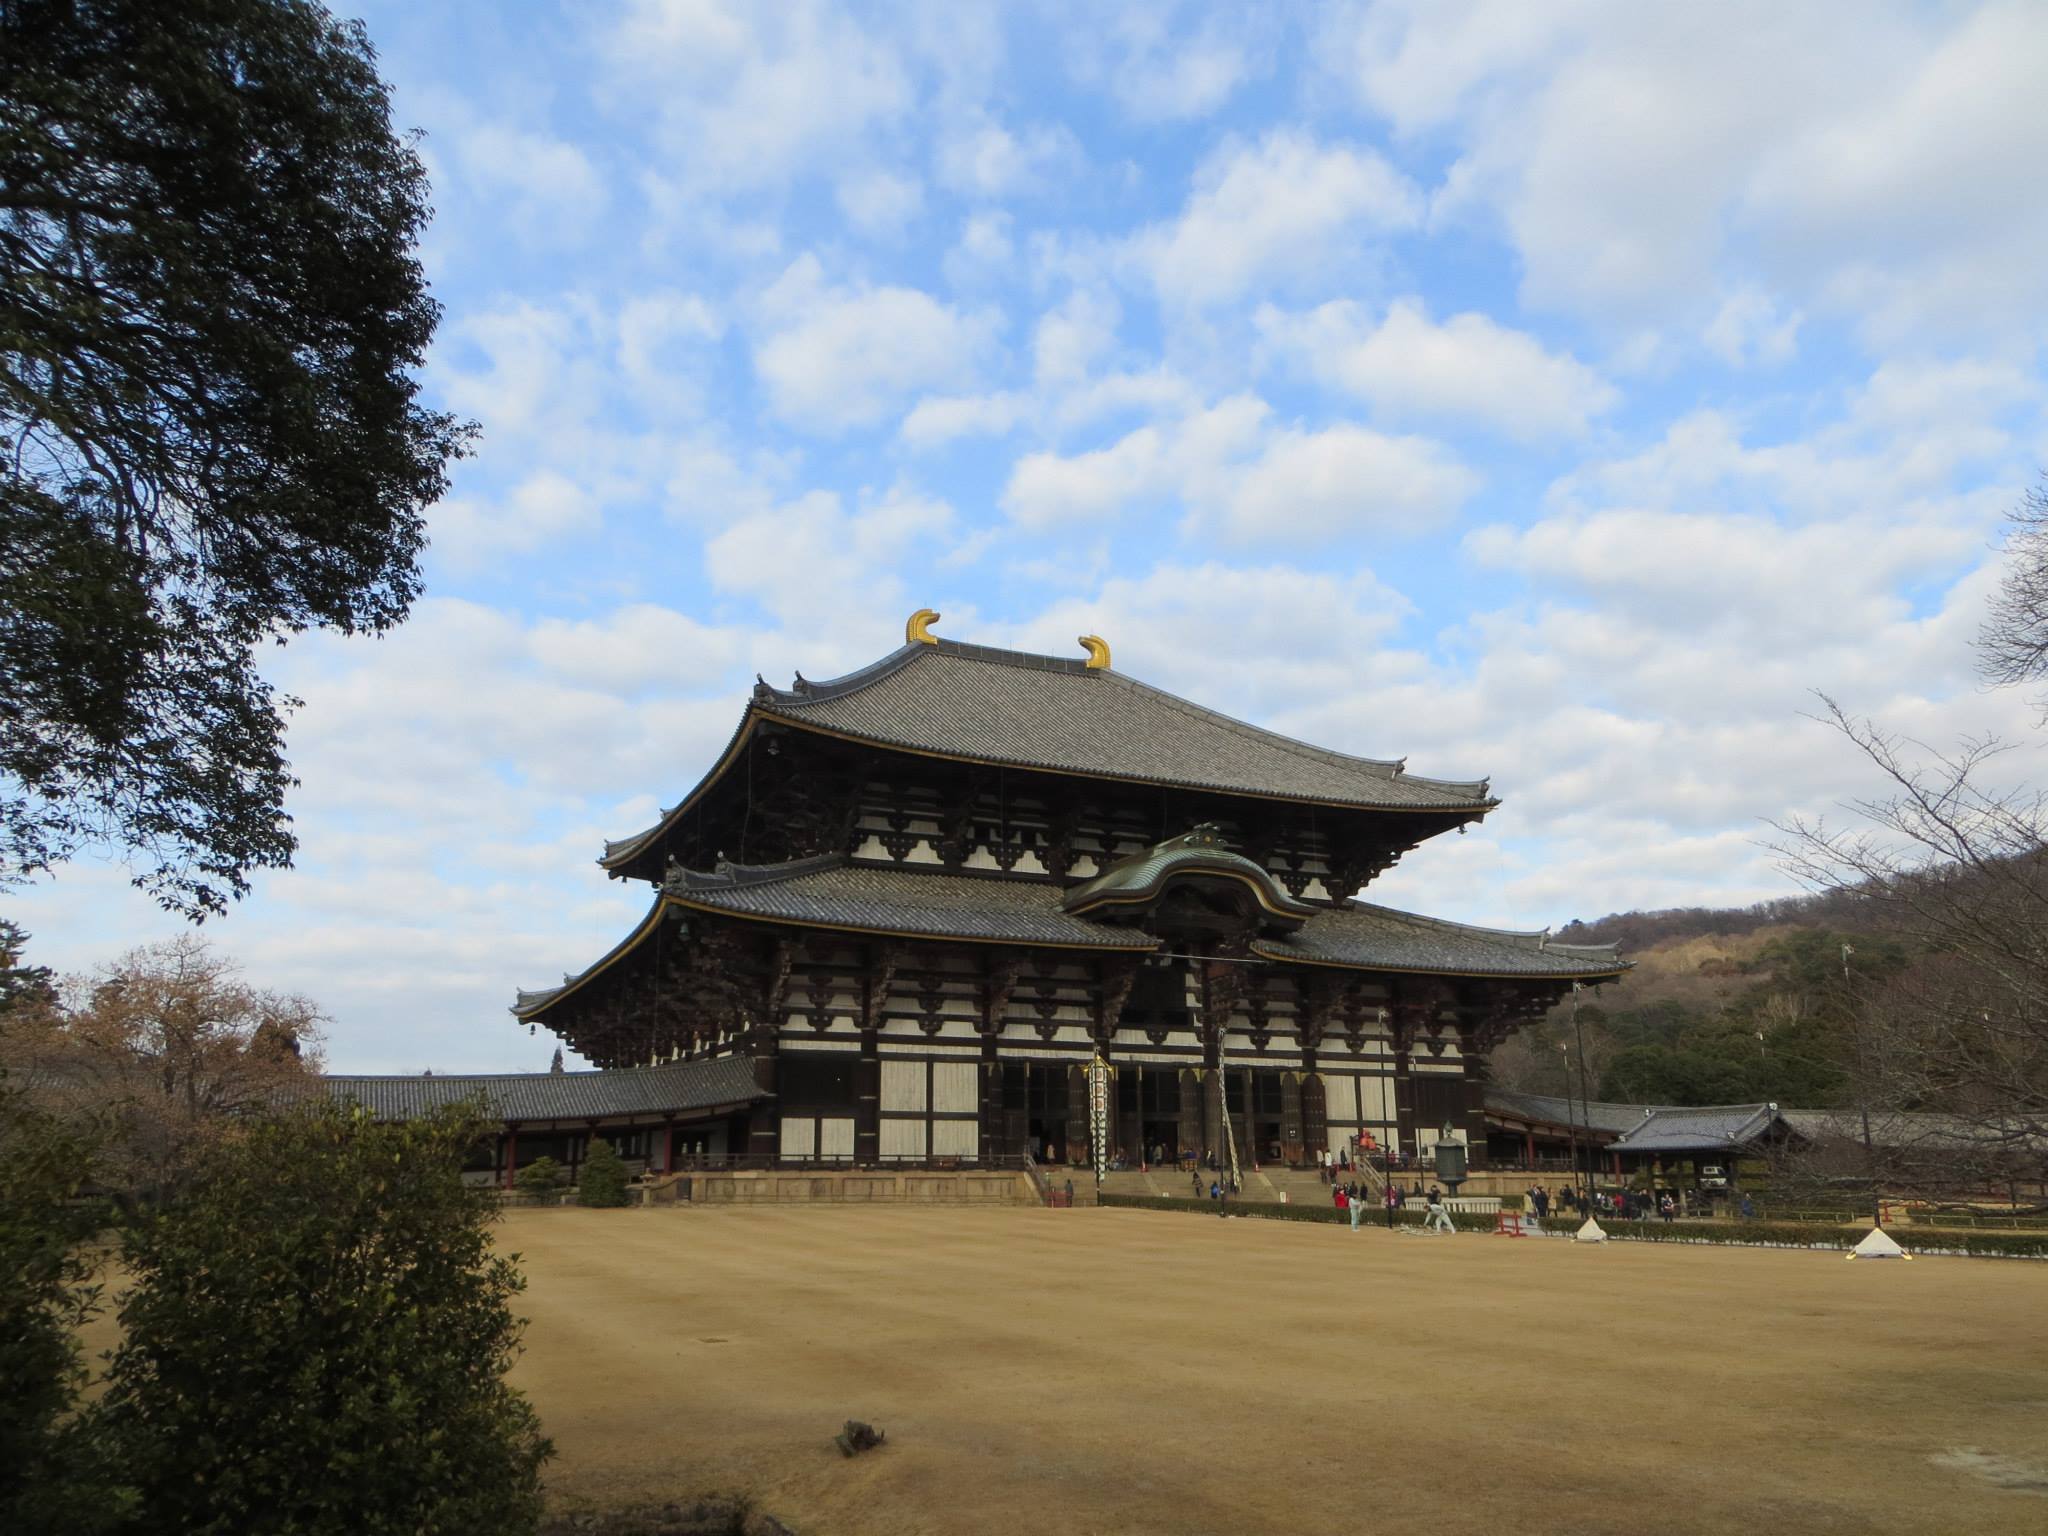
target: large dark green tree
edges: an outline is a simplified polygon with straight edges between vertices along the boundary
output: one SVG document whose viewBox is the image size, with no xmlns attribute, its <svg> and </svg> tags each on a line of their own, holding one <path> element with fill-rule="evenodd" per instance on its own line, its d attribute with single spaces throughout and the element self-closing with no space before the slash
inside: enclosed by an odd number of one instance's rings
<svg viewBox="0 0 2048 1536">
<path fill-rule="evenodd" d="M 89 844 L 116 848 L 164 906 L 200 917 L 246 891 L 250 872 L 291 860 L 282 718 L 291 705 L 257 671 L 257 647 L 312 628 L 380 632 L 403 619 L 418 591 L 424 516 L 472 429 L 419 403 L 416 373 L 440 317 L 413 249 L 430 212 L 425 171 L 409 140 L 392 131 L 389 97 L 363 29 L 303 0 L 0 0 L 0 879 L 47 868 Z"/>
</svg>

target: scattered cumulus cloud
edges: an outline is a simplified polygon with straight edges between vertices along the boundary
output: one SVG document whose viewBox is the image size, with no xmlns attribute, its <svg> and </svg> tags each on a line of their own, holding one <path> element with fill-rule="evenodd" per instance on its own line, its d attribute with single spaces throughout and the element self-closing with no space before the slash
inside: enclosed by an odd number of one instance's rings
<svg viewBox="0 0 2048 1536">
<path fill-rule="evenodd" d="M 439 212 L 420 253 L 444 310 L 420 398 L 482 429 L 429 518 L 428 588 L 409 622 L 382 638 L 305 635 L 263 657 L 277 686 L 303 699 L 288 737 L 301 856 L 211 931 L 261 984 L 310 992 L 334 1014 L 333 1062 L 352 1070 L 542 1067 L 553 1043 L 509 1024 L 508 996 L 602 955 L 646 905 L 592 864 L 601 840 L 643 827 L 692 785 L 728 739 L 754 676 L 838 676 L 892 649 L 912 608 L 941 608 L 951 635 L 1062 654 L 1099 632 L 1129 674 L 1306 740 L 1451 778 L 1489 775 L 1506 802 L 1480 829 L 1418 848 L 1373 888 L 1376 899 L 1525 928 L 1632 906 L 1748 901 L 1788 889 L 1757 841 L 1763 819 L 1836 808 L 1875 786 L 1809 712 L 1818 688 L 1922 741 L 2001 733 L 2023 744 L 2006 762 L 2038 782 L 2046 743 L 2023 697 L 1982 689 L 1971 665 L 2002 518 L 2048 462 L 2048 203 L 2026 195 L 2048 155 L 2048 12 L 2037 5 L 1876 0 L 1855 14 L 1742 0 L 1709 11 L 1606 0 L 1340 3 L 1278 16 L 1180 0 L 1097 7 L 632 0 L 615 12 L 482 30 L 456 11 L 367 0 L 400 122 L 423 124 Z M 7 899 L 42 962 L 89 967 L 169 926 L 113 869 L 85 861 Z"/>
</svg>

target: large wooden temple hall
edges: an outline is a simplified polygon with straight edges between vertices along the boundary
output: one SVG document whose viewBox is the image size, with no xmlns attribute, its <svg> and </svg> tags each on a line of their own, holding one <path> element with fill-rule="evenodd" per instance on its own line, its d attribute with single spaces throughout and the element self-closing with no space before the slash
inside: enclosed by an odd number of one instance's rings
<svg viewBox="0 0 2048 1536">
<path fill-rule="evenodd" d="M 702 780 L 653 826 L 605 847 L 602 867 L 651 890 L 647 914 L 610 952 L 554 988 L 519 993 L 513 1012 L 610 1070 L 744 1061 L 754 1092 L 693 1132 L 692 1149 L 790 1163 L 975 1165 L 1032 1154 L 1049 1161 L 1188 1156 L 1304 1163 L 1367 1133 L 1381 1146 L 1421 1154 L 1449 1127 L 1484 1163 L 1484 1058 L 1491 1047 L 1580 984 L 1609 979 L 1625 968 L 1613 951 L 1447 922 L 1356 899 L 1405 852 L 1495 809 L 1487 781 L 1446 781 L 1312 746 L 1208 710 L 1113 671 L 1107 644 L 1086 636 L 1076 658 L 1015 653 L 935 637 L 930 610 L 912 616 L 903 647 L 845 678 L 757 687 L 730 743 Z M 646 1154 L 657 1168 L 675 1154 L 674 1129 Z"/>
</svg>

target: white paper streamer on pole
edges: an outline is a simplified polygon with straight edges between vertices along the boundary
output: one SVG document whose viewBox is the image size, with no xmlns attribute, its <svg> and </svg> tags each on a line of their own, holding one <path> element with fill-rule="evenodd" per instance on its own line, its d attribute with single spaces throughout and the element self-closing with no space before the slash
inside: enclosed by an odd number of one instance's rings
<svg viewBox="0 0 2048 1536">
<path fill-rule="evenodd" d="M 1098 1180 L 1106 1173 L 1109 1156 L 1109 1093 L 1113 1070 L 1098 1053 L 1087 1068 L 1093 1161 Z"/>
</svg>

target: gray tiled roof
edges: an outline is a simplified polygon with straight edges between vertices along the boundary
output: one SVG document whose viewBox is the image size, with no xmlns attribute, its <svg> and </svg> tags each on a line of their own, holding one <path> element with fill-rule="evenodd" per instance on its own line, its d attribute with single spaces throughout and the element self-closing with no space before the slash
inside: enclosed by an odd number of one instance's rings
<svg viewBox="0 0 2048 1536">
<path fill-rule="evenodd" d="M 331 1097 L 358 1102 L 379 1119 L 404 1120 L 481 1095 L 498 1119 L 522 1122 L 678 1113 L 746 1103 L 771 1096 L 757 1086 L 750 1061 L 736 1055 L 643 1068 L 555 1073 L 433 1076 L 326 1076 L 320 1081 Z"/>
<path fill-rule="evenodd" d="M 1510 1092 L 1489 1087 L 1485 1095 L 1485 1111 L 1508 1118 L 1567 1126 L 1574 1124 L 1603 1133 L 1618 1134 L 1638 1126 L 1650 1111 L 1650 1106 L 1570 1099 L 1565 1097 Z"/>
<path fill-rule="evenodd" d="M 758 687 L 754 708 L 773 716 L 880 743 L 987 762 L 1370 808 L 1482 811 L 1492 806 L 1486 781 L 1454 782 L 1407 776 L 1401 762 L 1354 757 L 1310 745 L 1219 714 L 1107 669 L 1090 670 L 1081 659 L 1047 657 L 940 640 L 935 644 L 911 643 L 871 666 L 837 680 L 784 690 Z"/>
<path fill-rule="evenodd" d="M 1159 948 L 1160 939 L 1136 928 L 1101 923 L 1062 911 L 1064 888 L 1049 882 L 859 863 L 835 854 L 773 866 L 725 866 L 714 872 L 674 871 L 638 928 L 603 958 L 555 988 L 518 993 L 512 1012 L 527 1020 L 626 954 L 660 926 L 661 912 L 681 905 L 776 923 L 887 935 L 1144 952 Z M 1355 905 L 1341 909 L 1320 909 L 1290 936 L 1255 942 L 1255 951 L 1275 960 L 1308 960 L 1351 967 L 1464 975 L 1566 979 L 1610 975 L 1624 967 L 1611 946 L 1545 946 L 1540 935 L 1470 927 L 1379 907 Z"/>
<path fill-rule="evenodd" d="M 732 913 L 809 925 L 896 934 L 1128 949 L 1152 949 L 1158 942 L 1149 935 L 1073 917 L 1061 910 L 1062 888 L 1048 883 L 851 863 L 840 854 L 777 866 L 729 867 L 716 873 L 680 872 L 663 889 L 681 901 Z"/>
<path fill-rule="evenodd" d="M 1618 1152 L 1681 1152 L 1732 1151 L 1753 1143 L 1784 1122 L 1775 1103 L 1726 1106 L 1660 1107 L 1615 1141 L 1612 1149 Z"/>
<path fill-rule="evenodd" d="M 1585 977 L 1612 975 L 1627 967 L 1612 946 L 1563 945 L 1548 942 L 1544 934 L 1480 928 L 1374 905 L 1356 902 L 1318 914 L 1287 938 L 1259 940 L 1253 948 L 1272 958 L 1394 970 L 1480 976 Z"/>
</svg>

